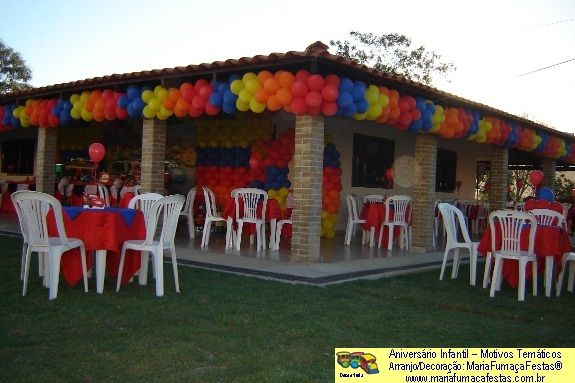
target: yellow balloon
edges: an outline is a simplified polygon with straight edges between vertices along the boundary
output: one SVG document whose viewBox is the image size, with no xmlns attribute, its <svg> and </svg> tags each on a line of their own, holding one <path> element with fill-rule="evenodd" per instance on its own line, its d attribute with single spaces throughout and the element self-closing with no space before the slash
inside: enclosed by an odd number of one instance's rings
<svg viewBox="0 0 575 383">
<path fill-rule="evenodd" d="M 84 121 L 88 122 L 93 120 L 93 118 L 92 113 L 85 109 L 82 109 L 81 112 L 81 116 Z"/>
<path fill-rule="evenodd" d="M 150 100 L 155 97 L 155 93 L 153 91 L 149 90 L 145 90 L 142 94 L 141 96 L 142 100 L 146 103 L 149 103 Z"/>
<path fill-rule="evenodd" d="M 81 118 L 82 117 L 81 113 L 81 109 L 72 108 L 70 112 L 72 118 L 77 120 Z"/>
<path fill-rule="evenodd" d="M 247 91 L 248 90 L 244 88 L 239 92 L 238 99 L 239 100 L 244 103 L 249 104 L 252 98 L 253 98 L 252 94 Z"/>
<path fill-rule="evenodd" d="M 370 107 L 367 112 L 367 119 L 370 120 L 374 120 L 381 115 L 383 111 L 381 105 L 380 105 L 376 103 L 376 104 Z"/>
<path fill-rule="evenodd" d="M 255 98 L 252 98 L 250 101 L 249 106 L 250 104 L 250 110 L 255 113 L 261 113 L 265 110 L 266 106 L 265 104 L 260 103 L 255 100 Z"/>
<path fill-rule="evenodd" d="M 80 101 L 80 95 L 78 94 L 72 94 L 74 95 L 70 96 L 70 100 L 69 98 L 70 103 L 74 104 L 79 101 Z"/>
<path fill-rule="evenodd" d="M 143 108 L 143 112 L 142 112 L 145 118 L 150 119 L 154 118 L 156 114 L 156 111 L 153 111 L 148 104 Z"/>
<path fill-rule="evenodd" d="M 159 85 L 154 88 L 154 94 L 161 100 L 163 100 L 167 98 L 168 96 L 168 90 L 162 86 Z"/>
<path fill-rule="evenodd" d="M 152 97 L 148 102 L 148 108 L 155 112 L 158 112 L 162 106 L 162 102 L 159 98 L 155 97 Z"/>
<path fill-rule="evenodd" d="M 84 103 L 90 98 L 91 93 L 88 91 L 83 91 L 80 96 L 80 100 L 83 104 Z"/>
<path fill-rule="evenodd" d="M 253 80 L 259 81 L 257 80 L 257 76 L 255 73 L 251 72 L 248 72 L 244 74 L 242 78 L 242 81 L 244 85 L 245 85 L 248 81 Z"/>
<path fill-rule="evenodd" d="M 238 100 L 236 100 L 236 107 L 239 111 L 244 112 L 249 111 L 250 109 L 250 104 L 248 103 L 242 102 L 238 97 Z"/>
<path fill-rule="evenodd" d="M 379 96 L 379 89 L 374 85 L 370 85 L 367 90 L 365 96 L 366 100 L 368 101 L 370 105 L 372 105 L 378 102 Z"/>
<path fill-rule="evenodd" d="M 251 79 L 245 82 L 245 89 L 250 93 L 253 95 L 254 94 L 260 89 L 260 84 L 259 82 L 256 77 L 256 79 Z"/>
<path fill-rule="evenodd" d="M 244 85 L 242 81 L 238 79 L 239 80 L 234 80 L 230 85 L 230 89 L 233 94 L 235 95 L 239 95 L 240 91 L 244 88 Z"/>
<path fill-rule="evenodd" d="M 389 103 L 389 99 L 388 95 L 384 93 L 380 93 L 378 98 L 378 102 L 377 103 L 383 108 L 387 107 Z"/>
</svg>

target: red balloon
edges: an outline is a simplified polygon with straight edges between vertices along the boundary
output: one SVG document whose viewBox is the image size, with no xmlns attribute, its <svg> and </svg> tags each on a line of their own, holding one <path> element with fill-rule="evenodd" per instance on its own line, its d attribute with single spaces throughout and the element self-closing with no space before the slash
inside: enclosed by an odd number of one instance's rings
<svg viewBox="0 0 575 383">
<path fill-rule="evenodd" d="M 335 102 L 339 96 L 339 92 L 337 87 L 330 85 L 325 85 L 321 91 L 321 94 L 324 101 L 329 102 Z"/>
<path fill-rule="evenodd" d="M 321 91 L 324 86 L 325 82 L 324 78 L 321 75 L 317 74 L 313 74 L 308 77 L 306 82 L 310 91 L 322 92 Z"/>
<path fill-rule="evenodd" d="M 308 92 L 308 88 L 307 84 L 303 81 L 299 81 L 297 80 L 292 84 L 291 88 L 291 92 L 294 97 L 298 97 L 302 98 L 306 96 Z"/>
<path fill-rule="evenodd" d="M 455 184 L 458 189 L 462 186 L 462 181 L 459 180 L 455 182 L 457 183 Z"/>
<path fill-rule="evenodd" d="M 91 161 L 97 164 L 102 161 L 102 160 L 105 156 L 105 147 L 100 143 L 94 143 L 90 145 L 89 150 L 89 154 Z"/>
<path fill-rule="evenodd" d="M 544 175 L 542 171 L 540 170 L 534 170 L 529 174 L 530 182 L 531 182 L 533 186 L 538 187 L 540 186 L 544 178 Z"/>
<path fill-rule="evenodd" d="M 307 105 L 304 99 L 303 98 L 295 97 L 292 101 L 290 105 L 291 110 L 293 114 L 300 115 L 304 115 L 307 111 Z"/>
<path fill-rule="evenodd" d="M 390 182 L 393 181 L 394 177 L 394 170 L 393 168 L 389 168 L 388 170 L 387 168 L 385 175 L 386 175 L 386 179 Z"/>
<path fill-rule="evenodd" d="M 319 92 L 315 91 L 311 91 L 305 96 L 305 100 L 308 107 L 313 108 L 320 106 L 322 102 L 322 98 Z"/>
</svg>

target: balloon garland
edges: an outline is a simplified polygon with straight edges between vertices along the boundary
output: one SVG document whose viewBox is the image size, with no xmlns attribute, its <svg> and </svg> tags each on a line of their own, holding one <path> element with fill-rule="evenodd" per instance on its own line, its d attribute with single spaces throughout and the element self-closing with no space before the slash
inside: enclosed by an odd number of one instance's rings
<svg viewBox="0 0 575 383">
<path fill-rule="evenodd" d="M 281 110 L 298 115 L 302 114 L 346 117 L 358 120 L 369 120 L 405 131 L 435 134 L 444 138 L 464 138 L 471 141 L 514 148 L 534 153 L 543 157 L 575 162 L 575 143 L 491 116 L 481 116 L 479 112 L 455 107 L 443 107 L 430 101 L 401 94 L 396 90 L 330 74 L 324 76 L 300 69 L 296 74 L 280 69 L 274 73 L 264 70 L 257 73 L 253 72 L 230 76 L 226 81 L 208 81 L 202 78 L 194 82 L 184 82 L 179 87 L 167 88 L 160 85 L 153 88 L 129 85 L 124 93 L 109 89 L 86 91 L 73 95 L 68 99 L 27 99 L 23 105 L 11 104 L 0 106 L 0 131 L 22 127 L 37 126 L 43 128 L 51 128 L 70 124 L 72 120 L 99 121 L 133 118 L 160 119 L 209 116 L 217 116 L 221 114 L 234 115 L 239 111 L 260 114 L 267 110 L 273 112 Z"/>
</svg>

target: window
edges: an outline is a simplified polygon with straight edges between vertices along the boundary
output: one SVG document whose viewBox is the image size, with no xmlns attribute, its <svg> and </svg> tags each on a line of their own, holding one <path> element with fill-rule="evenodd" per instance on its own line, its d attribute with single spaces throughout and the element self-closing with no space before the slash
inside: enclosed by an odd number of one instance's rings
<svg viewBox="0 0 575 383">
<path fill-rule="evenodd" d="M 436 191 L 443 192 L 454 192 L 456 185 L 456 170 L 457 156 L 455 152 L 447 150 L 439 149 L 437 150 L 436 173 Z"/>
<path fill-rule="evenodd" d="M 353 156 L 352 187 L 385 188 L 389 188 L 388 181 L 386 177 L 386 171 L 393 167 L 394 153 L 394 142 L 390 140 L 368 136 L 358 134 L 354 134 L 353 143 Z"/>
<path fill-rule="evenodd" d="M 2 142 L 2 172 L 10 174 L 34 174 L 35 139 L 23 139 L 21 140 L 10 140 Z"/>
</svg>

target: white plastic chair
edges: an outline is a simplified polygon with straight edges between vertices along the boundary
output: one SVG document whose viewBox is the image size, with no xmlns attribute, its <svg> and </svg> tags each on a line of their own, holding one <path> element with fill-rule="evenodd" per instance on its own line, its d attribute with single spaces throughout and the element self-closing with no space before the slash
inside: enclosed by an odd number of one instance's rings
<svg viewBox="0 0 575 383">
<path fill-rule="evenodd" d="M 481 231 L 486 229 L 489 212 L 489 203 L 479 203 L 477 216 L 473 223 L 472 234 L 479 234 Z"/>
<path fill-rule="evenodd" d="M 101 183 L 98 183 L 97 186 L 98 192 L 98 196 L 104 199 L 106 208 L 107 207 L 110 207 L 110 194 L 107 186 Z"/>
<path fill-rule="evenodd" d="M 237 230 L 236 235 L 236 250 L 240 250 L 242 232 L 244 223 L 252 223 L 256 225 L 257 247 L 257 252 L 261 249 L 266 249 L 265 230 L 265 219 L 268 195 L 265 191 L 255 188 L 240 188 L 235 190 L 235 203 Z M 262 201 L 262 208 L 259 215 L 257 211 L 259 202 Z"/>
<path fill-rule="evenodd" d="M 154 203 L 164 197 L 158 193 L 144 193 L 146 194 L 137 195 L 131 199 L 128 205 L 128 208 L 133 209 L 138 209 L 142 211 L 144 216 L 146 227 L 148 226 L 148 218 L 149 212 Z"/>
<path fill-rule="evenodd" d="M 180 216 L 186 217 L 187 221 L 189 237 L 190 239 L 194 239 L 196 230 L 194 220 L 193 211 L 193 207 L 196 194 L 196 188 L 194 187 L 188 191 L 186 198 L 185 204 Z"/>
<path fill-rule="evenodd" d="M 373 194 L 369 195 L 365 195 L 363 199 L 364 203 L 383 203 L 385 199 L 386 198 L 382 195 Z"/>
<path fill-rule="evenodd" d="M 164 250 L 170 250 L 171 256 L 176 292 L 180 292 L 174 239 L 179 216 L 185 201 L 185 197 L 181 195 L 170 195 L 154 202 L 150 208 L 146 228 L 146 239 L 142 240 L 129 240 L 125 241 L 122 247 L 118 274 L 117 287 L 116 291 L 119 291 L 121 282 L 126 251 L 130 249 L 142 251 L 142 262 L 139 274 L 141 285 L 145 285 L 147 277 L 148 252 L 152 254 L 153 267 L 155 272 L 156 282 L 156 294 L 159 298 L 164 295 L 163 260 Z M 156 233 L 158 225 L 159 219 L 162 214 L 163 218 L 160 234 Z"/>
<path fill-rule="evenodd" d="M 345 245 L 350 245 L 351 241 L 351 237 L 355 235 L 356 224 L 358 225 L 363 224 L 366 222 L 364 219 L 360 219 L 358 210 L 357 203 L 354 196 L 350 194 L 346 194 L 346 199 L 348 214 L 348 218 L 346 228 L 345 241 Z M 362 244 L 365 244 L 367 239 L 366 230 L 361 230 L 363 231 L 362 240 Z"/>
<path fill-rule="evenodd" d="M 217 212 L 215 195 L 211 189 L 203 185 L 203 190 L 205 201 L 206 206 L 205 215 L 205 219 L 203 229 L 202 240 L 201 247 L 207 247 L 209 243 L 212 222 L 226 222 L 227 220 L 219 215 Z M 226 234 L 226 249 L 229 244 L 229 240 L 228 236 L 232 233 L 229 230 Z"/>
<path fill-rule="evenodd" d="M 136 184 L 133 188 L 133 192 L 135 196 L 137 196 L 145 193 L 142 187 L 143 186 L 137 185 Z"/>
<path fill-rule="evenodd" d="M 561 292 L 565 271 L 567 267 L 567 263 L 569 263 L 568 279 L 567 286 L 567 292 L 573 292 L 574 285 L 575 279 L 575 253 L 571 252 L 563 254 L 562 269 L 558 277 L 556 288 L 556 296 L 559 297 Z"/>
<path fill-rule="evenodd" d="M 524 212 L 525 210 L 525 202 L 517 202 L 515 205 L 515 210 Z"/>
<path fill-rule="evenodd" d="M 441 217 L 441 213 L 438 208 L 438 205 L 442 202 L 439 199 L 435 201 L 433 213 L 434 215 L 434 230 L 432 240 L 432 246 L 435 250 L 437 242 L 439 238 L 439 233 L 442 219 Z"/>
<path fill-rule="evenodd" d="M 389 235 L 388 240 L 388 250 L 392 250 L 394 229 L 396 225 L 400 227 L 400 248 L 408 251 L 410 244 L 410 230 L 409 225 L 411 212 L 410 207 L 412 199 L 411 197 L 403 195 L 390 196 L 385 202 L 386 206 L 386 217 L 380 228 L 379 243 L 378 247 L 381 248 L 384 227 L 388 226 L 388 231 Z M 393 210 L 393 218 L 391 218 L 391 210 Z"/>
<path fill-rule="evenodd" d="M 467 227 L 462 212 L 457 208 L 452 205 L 445 203 L 439 203 L 438 206 L 442 216 L 447 235 L 447 240 L 439 279 L 442 280 L 446 267 L 449 251 L 454 250 L 452 273 L 452 279 L 457 277 L 461 258 L 460 249 L 468 249 L 470 256 L 470 285 L 476 285 L 476 279 L 477 250 L 479 243 L 471 241 Z M 461 231 L 463 238 L 463 242 L 458 242 L 458 232 Z"/>
<path fill-rule="evenodd" d="M 282 230 L 284 225 L 293 225 L 292 219 L 283 219 L 276 222 L 276 232 L 270 234 L 276 237 L 269 243 L 273 243 L 273 249 L 271 244 L 270 249 L 275 250 L 279 250 Z M 290 190 L 286 198 L 286 208 L 293 209 L 293 191 Z"/>
<path fill-rule="evenodd" d="M 495 264 L 492 276 L 490 294 L 491 298 L 495 296 L 495 291 L 500 289 L 502 278 L 502 263 L 504 259 L 511 259 L 519 261 L 519 274 L 518 297 L 518 301 L 524 301 L 525 295 L 525 269 L 528 262 L 532 262 L 532 268 L 533 296 L 537 296 L 537 259 L 534 252 L 535 234 L 536 233 L 537 221 L 534 215 L 525 212 L 505 210 L 493 211 L 489 216 L 489 221 L 491 233 L 492 248 L 492 252 L 488 254 L 486 261 L 484 276 L 484 288 L 489 277 L 491 265 L 491 257 L 495 256 Z M 529 230 L 528 251 L 521 250 L 520 243 L 522 230 Z M 501 239 L 501 247 L 497 250 L 496 237 L 496 230 L 499 231 Z"/>
<path fill-rule="evenodd" d="M 23 262 L 24 268 L 22 296 L 26 296 L 30 259 L 31 253 L 36 252 L 40 254 L 48 253 L 48 265 L 47 276 L 49 287 L 49 300 L 57 297 L 59 280 L 60 260 L 63 253 L 74 248 L 80 248 L 80 252 L 84 285 L 84 290 L 88 293 L 85 247 L 81 239 L 67 237 L 63 220 L 61 203 L 54 197 L 44 193 L 32 191 L 20 191 L 12 194 L 11 198 L 17 211 L 21 226 L 27 226 L 23 231 L 27 233 L 28 241 Z M 46 216 L 51 208 L 54 214 L 58 233 L 58 237 L 49 237 Z"/>
</svg>

